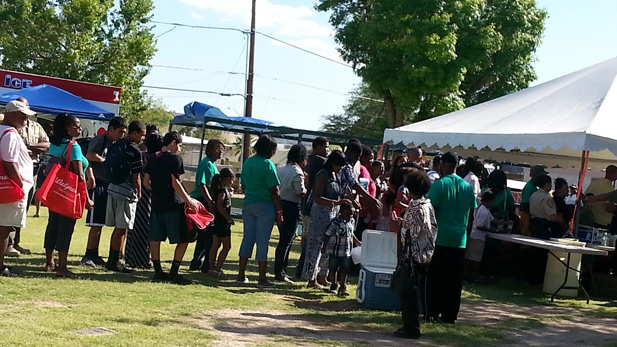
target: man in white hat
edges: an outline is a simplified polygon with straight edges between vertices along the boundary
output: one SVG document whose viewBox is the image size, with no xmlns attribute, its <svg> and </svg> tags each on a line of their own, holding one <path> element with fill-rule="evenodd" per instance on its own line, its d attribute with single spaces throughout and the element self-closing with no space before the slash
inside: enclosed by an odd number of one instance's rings
<svg viewBox="0 0 617 347">
<path fill-rule="evenodd" d="M 16 202 L 0 204 L 0 238 L 0 276 L 13 276 L 14 274 L 9 268 L 4 265 L 4 255 L 7 247 L 9 235 L 16 228 L 21 228 L 25 227 L 27 206 L 28 198 L 27 193 L 32 187 L 34 183 L 33 178 L 33 165 L 27 148 L 18 131 L 26 125 L 27 117 L 36 114 L 23 101 L 15 100 L 8 103 L 5 108 L 5 116 L 0 126 L 0 161 L 8 177 L 12 180 L 26 192 L 25 196 L 20 200 Z"/>
<path fill-rule="evenodd" d="M 37 183 L 42 184 L 43 182 L 37 179 L 40 166 L 40 155 L 46 152 L 49 148 L 49 139 L 43 127 L 35 120 L 28 118 L 25 126 L 18 130 L 25 143 L 33 162 L 33 179 L 36 185 L 26 193 L 28 196 L 27 212 L 34 196 L 34 194 L 37 187 Z M 7 256 L 18 257 L 22 254 L 31 254 L 30 250 L 19 246 L 21 228 L 15 228 L 14 232 L 10 233 L 9 238 L 9 243 L 5 255 Z M 28 106 L 30 106 L 26 98 L 20 97 L 15 100 L 21 102 Z"/>
</svg>

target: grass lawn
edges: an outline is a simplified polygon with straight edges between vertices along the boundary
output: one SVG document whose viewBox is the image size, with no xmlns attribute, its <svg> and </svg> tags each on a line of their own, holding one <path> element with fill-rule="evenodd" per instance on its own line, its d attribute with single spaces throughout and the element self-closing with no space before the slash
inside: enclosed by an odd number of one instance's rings
<svg viewBox="0 0 617 347">
<path fill-rule="evenodd" d="M 42 246 L 48 211 L 42 208 L 43 217 L 37 219 L 29 217 L 27 227 L 22 233 L 22 246 L 32 249 L 33 255 L 7 259 L 6 263 L 22 275 L 18 278 L 0 278 L 0 346 L 37 346 L 44 345 L 77 346 L 191 346 L 216 345 L 222 341 L 234 346 L 233 341 L 226 341 L 212 325 L 226 318 L 217 315 L 222 312 L 257 312 L 286 314 L 287 319 L 321 322 L 325 330 L 362 330 L 387 333 L 397 329 L 400 323 L 399 313 L 366 310 L 351 297 L 345 298 L 306 289 L 302 282 L 295 285 L 280 285 L 268 291 L 255 288 L 256 263 L 250 262 L 247 274 L 253 283 L 246 285 L 236 284 L 233 280 L 237 270 L 237 253 L 241 238 L 242 224 L 238 223 L 233 227 L 232 242 L 233 247 L 224 270 L 228 275 L 228 279 L 215 279 L 202 274 L 186 272 L 193 248 L 189 248 L 181 271 L 197 284 L 186 286 L 151 282 L 152 271 L 137 271 L 131 275 L 120 275 L 78 265 L 86 243 L 87 231 L 83 220 L 78 221 L 70 252 L 71 269 L 81 277 L 77 280 L 57 279 L 43 271 L 44 253 Z M 588 306 L 581 300 L 559 300 L 552 304 L 540 289 L 507 281 L 498 285 L 466 286 L 463 297 L 466 308 L 488 303 L 510 304 L 519 307 L 557 307 L 567 309 L 573 308 L 592 320 L 600 317 L 617 319 L 617 305 L 611 300 L 594 301 Z M 497 320 L 487 324 L 479 324 L 462 319 L 454 325 L 422 324 L 423 340 L 431 344 L 469 346 L 512 342 L 507 329 L 524 329 L 538 327 L 551 318 L 530 316 Z M 290 336 L 282 325 L 279 334 L 267 334 L 267 340 L 254 342 L 259 346 L 273 346 L 324 345 L 329 346 L 374 345 L 376 341 L 338 341 L 324 334 L 323 338 Z M 104 327 L 116 333 L 100 336 L 83 336 L 70 331 L 94 327 Z M 165 268 L 169 268 L 173 248 L 166 243 L 161 250 Z M 293 273 L 299 254 L 299 241 L 291 253 L 290 272 Z M 100 249 L 107 249 L 111 229 L 105 227 Z M 278 232 L 275 228 L 271 242 L 269 256 L 273 259 Z M 355 278 L 351 277 L 350 292 L 355 293 Z"/>
</svg>

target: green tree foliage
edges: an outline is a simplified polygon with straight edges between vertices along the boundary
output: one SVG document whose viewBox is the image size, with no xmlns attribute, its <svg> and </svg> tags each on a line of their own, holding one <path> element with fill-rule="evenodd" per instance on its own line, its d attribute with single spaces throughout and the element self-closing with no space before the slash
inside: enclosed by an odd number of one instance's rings
<svg viewBox="0 0 617 347">
<path fill-rule="evenodd" d="M 388 125 L 392 127 L 433 117 L 500 96 L 525 88 L 536 76 L 531 64 L 534 53 L 541 40 L 546 13 L 536 7 L 534 0 L 331 0 L 319 0 L 317 10 L 331 12 L 330 22 L 336 29 L 335 39 L 339 43 L 341 55 L 384 101 Z"/>
<path fill-rule="evenodd" d="M 154 99 L 150 97 L 146 97 L 146 103 L 148 106 L 148 108 L 133 115 L 128 115 L 126 118 L 127 122 L 134 120 L 141 120 L 145 124 L 153 124 L 157 126 L 162 134 L 166 133 L 169 127 L 169 121 L 173 118 L 173 114 L 169 112 L 160 100 Z"/>
<path fill-rule="evenodd" d="M 149 108 L 151 103 L 144 92 L 140 91 L 143 79 L 150 70 L 149 62 L 155 52 L 155 41 L 149 25 L 153 5 L 151 0 L 0 0 L 0 52 L 2 68 L 82 81 L 118 86 L 123 88 L 120 114 L 133 119 Z"/>
<path fill-rule="evenodd" d="M 379 99 L 379 95 L 374 92 L 365 84 L 351 92 L 352 97 L 344 108 L 344 113 L 328 115 L 323 117 L 323 124 L 321 128 L 323 131 L 364 137 L 377 138 L 382 138 L 384 131 L 388 125 L 386 120 L 384 103 Z"/>
<path fill-rule="evenodd" d="M 243 142 L 244 144 L 243 137 L 240 136 L 236 137 L 235 142 L 231 144 L 232 148 L 231 152 L 232 156 L 237 157 L 238 161 L 242 162 Z M 251 156 L 255 154 L 253 147 L 257 141 L 257 137 L 251 136 L 251 142 L 250 146 L 249 155 Z"/>
</svg>

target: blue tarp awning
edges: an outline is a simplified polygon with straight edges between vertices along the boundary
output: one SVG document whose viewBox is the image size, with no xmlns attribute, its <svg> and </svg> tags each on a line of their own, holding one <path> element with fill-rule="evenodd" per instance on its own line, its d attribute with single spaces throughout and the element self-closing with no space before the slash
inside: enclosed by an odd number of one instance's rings
<svg viewBox="0 0 617 347">
<path fill-rule="evenodd" d="M 185 114 L 176 116 L 170 121 L 170 125 L 188 126 L 197 127 L 203 127 L 240 133 L 248 133 L 257 135 L 264 134 L 270 135 L 274 137 L 299 141 L 310 141 L 318 136 L 324 136 L 329 137 L 332 143 L 343 143 L 350 138 L 354 138 L 354 136 L 292 128 L 280 125 L 276 123 L 260 119 L 247 117 L 229 117 L 216 107 L 195 101 L 188 104 L 184 107 Z M 364 143 L 371 145 L 376 145 L 381 143 L 379 139 L 360 138 L 359 139 Z M 344 141 L 337 141 L 334 139 L 343 139 Z"/>
<path fill-rule="evenodd" d="M 183 125 L 202 126 L 205 122 L 208 127 L 231 131 L 247 131 L 257 133 L 268 133 L 273 131 L 273 129 L 287 129 L 287 127 L 280 126 L 275 123 L 250 117 L 229 117 L 216 107 L 195 101 L 188 104 L 184 107 L 185 114 L 176 116 L 171 122 L 172 125 Z"/>
<path fill-rule="evenodd" d="M 49 85 L 43 84 L 37 86 L 21 89 L 0 94 L 0 105 L 5 105 L 19 97 L 23 97 L 27 99 L 31 109 L 39 113 L 55 115 L 62 113 L 67 113 L 72 114 L 80 118 L 100 120 L 104 121 L 113 118 L 115 114 L 98 107 L 83 99 L 59 88 Z"/>
</svg>

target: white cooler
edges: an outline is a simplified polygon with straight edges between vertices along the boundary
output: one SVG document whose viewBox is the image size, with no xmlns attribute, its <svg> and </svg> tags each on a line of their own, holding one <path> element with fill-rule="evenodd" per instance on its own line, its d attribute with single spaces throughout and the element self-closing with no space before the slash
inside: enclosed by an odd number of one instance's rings
<svg viewBox="0 0 617 347">
<path fill-rule="evenodd" d="M 397 234 L 390 232 L 371 230 L 365 230 L 362 237 L 361 258 L 361 269 L 359 275 L 356 297 L 357 301 L 367 308 L 382 310 L 400 310 L 400 302 L 399 295 L 394 293 L 390 288 L 391 279 L 397 264 Z"/>
</svg>

